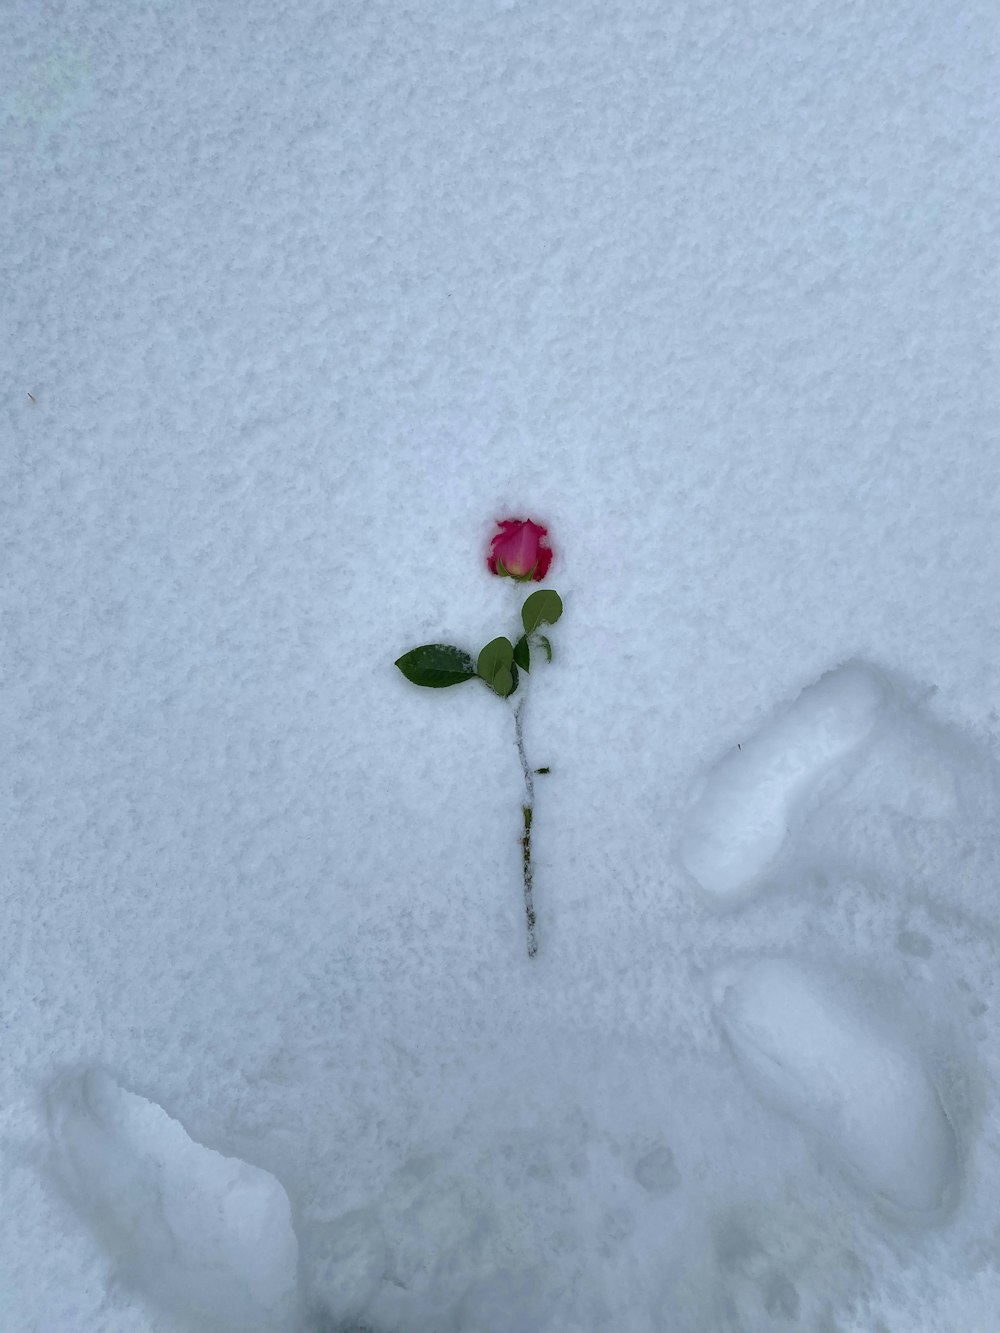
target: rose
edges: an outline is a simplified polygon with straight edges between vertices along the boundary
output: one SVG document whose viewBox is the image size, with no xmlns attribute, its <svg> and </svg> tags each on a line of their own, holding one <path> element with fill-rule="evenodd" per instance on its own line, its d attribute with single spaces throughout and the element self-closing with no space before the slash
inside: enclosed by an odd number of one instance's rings
<svg viewBox="0 0 1000 1333">
<path fill-rule="evenodd" d="M 498 521 L 500 531 L 493 538 L 487 560 L 488 567 L 494 575 L 511 577 L 519 581 L 540 581 L 545 577 L 552 560 L 552 550 L 542 542 L 547 535 L 547 529 L 528 519 L 511 519 Z"/>
<path fill-rule="evenodd" d="M 530 645 L 534 643 L 544 649 L 548 661 L 552 661 L 552 649 L 548 638 L 539 632 L 541 625 L 555 625 L 563 610 L 559 594 L 547 588 L 530 594 L 521 609 L 523 632 L 515 641 L 502 636 L 492 640 L 481 649 L 477 659 L 464 650 L 453 645 L 425 644 L 404 654 L 394 663 L 411 683 L 432 688 L 445 688 L 479 676 L 497 696 L 507 698 L 518 690 L 519 671 L 529 672 L 531 658 Z M 549 569 L 553 556 L 551 548 L 543 542 L 549 530 L 529 519 L 495 520 L 500 530 L 493 537 L 487 558 L 487 566 L 493 574 L 520 582 L 540 581 Z"/>
<path fill-rule="evenodd" d="M 547 637 L 539 632 L 542 626 L 555 625 L 564 611 L 560 595 L 551 589 L 532 591 L 520 609 L 522 632 L 516 640 L 501 635 L 483 646 L 476 657 L 458 646 L 438 643 L 422 645 L 405 653 L 394 663 L 408 681 L 418 686 L 441 689 L 479 678 L 495 696 L 505 700 L 519 690 L 520 674 L 530 672 L 533 645 L 543 648 L 547 662 L 552 660 L 552 647 Z M 548 530 L 525 518 L 496 521 L 500 530 L 493 538 L 486 562 L 491 573 L 521 582 L 543 580 L 554 554 L 542 541 Z M 514 709 L 515 739 L 524 779 L 522 857 L 529 957 L 537 952 L 536 920 L 533 903 L 531 841 L 534 796 L 533 775 L 550 773 L 549 767 L 530 768 L 525 752 L 523 732 L 524 693 Z"/>
</svg>

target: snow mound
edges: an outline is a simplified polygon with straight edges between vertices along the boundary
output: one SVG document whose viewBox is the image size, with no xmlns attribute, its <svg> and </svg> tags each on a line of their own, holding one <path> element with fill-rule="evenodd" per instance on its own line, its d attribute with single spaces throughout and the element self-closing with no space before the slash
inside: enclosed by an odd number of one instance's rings
<svg viewBox="0 0 1000 1333">
<path fill-rule="evenodd" d="M 886 691 L 879 673 L 862 663 L 845 663 L 806 688 L 789 707 L 723 759 L 712 769 L 690 814 L 680 850 L 680 861 L 702 888 L 719 898 L 735 898 L 754 888 L 779 854 L 795 810 L 830 770 L 863 744 L 875 726 Z"/>
<path fill-rule="evenodd" d="M 905 1041 L 826 979 L 815 977 L 788 960 L 766 959 L 741 967 L 721 969 L 714 978 L 713 994 L 724 1030 L 748 1083 L 764 1102 L 814 1132 L 853 1181 L 873 1196 L 884 1211 L 900 1220 L 918 1223 L 938 1222 L 956 1206 L 959 1189 L 958 1151 L 954 1134 L 935 1087 L 922 1062 Z"/>
<path fill-rule="evenodd" d="M 271 1174 L 240 1159 L 226 1157 L 197 1143 L 160 1106 L 119 1086 L 107 1073 L 92 1070 L 58 1080 L 47 1092 L 47 1109 L 56 1175 L 101 1238 L 125 1277 L 145 1294 L 202 1333 L 289 1333 L 297 1327 L 298 1248 L 286 1191 Z"/>
</svg>

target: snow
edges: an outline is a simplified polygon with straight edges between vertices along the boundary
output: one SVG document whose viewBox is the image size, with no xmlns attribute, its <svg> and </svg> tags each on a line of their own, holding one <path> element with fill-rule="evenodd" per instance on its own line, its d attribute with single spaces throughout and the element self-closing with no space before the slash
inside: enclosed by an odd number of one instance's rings
<svg viewBox="0 0 1000 1333">
<path fill-rule="evenodd" d="M 875 1197 L 899 1216 L 914 1221 L 935 1221 L 953 1206 L 958 1197 L 958 1156 L 953 1128 L 934 1085 L 918 1057 L 901 1040 L 878 1030 L 878 1019 L 828 993 L 828 986 L 794 963 L 761 959 L 733 974 L 729 967 L 719 975 L 713 988 L 722 1024 L 741 1066 L 764 1099 L 803 1125 L 813 1129 Z"/>
<path fill-rule="evenodd" d="M 52 1169 L 117 1257 L 132 1270 L 131 1281 L 161 1303 L 206 1329 L 275 1330 L 296 1327 L 298 1249 L 285 1190 L 272 1175 L 237 1159 L 226 1158 L 191 1141 L 181 1125 L 154 1104 L 121 1088 L 104 1072 L 91 1069 L 78 1077 L 65 1076 L 48 1091 L 49 1129 L 53 1148 Z"/>
<path fill-rule="evenodd" d="M 867 739 L 877 720 L 882 693 L 877 673 L 857 664 L 849 664 L 829 673 L 802 692 L 792 707 L 715 766 L 692 814 L 680 854 L 682 862 L 703 888 L 722 897 L 745 891 L 769 871 L 787 833 L 789 821 L 823 776 Z"/>
<path fill-rule="evenodd" d="M 0 856 L 0 1333 L 350 1333 L 785 1333 L 995 1333 L 1000 1296 L 996 885 L 1000 884 L 998 328 L 997 20 L 986 0 L 956 6 L 541 4 L 344 5 L 56 0 L 8 6 L 0 52 L 0 262 L 5 299 L 0 466 L 0 733 L 4 738 Z M 495 519 L 526 516 L 548 527 L 564 614 L 509 703 L 478 682 L 417 690 L 392 665 L 420 642 L 478 647 L 517 628 L 526 587 L 491 577 L 484 562 Z M 522 779 L 511 710 L 520 697 L 535 792 L 532 838 L 539 953 L 527 958 L 521 881 Z"/>
</svg>

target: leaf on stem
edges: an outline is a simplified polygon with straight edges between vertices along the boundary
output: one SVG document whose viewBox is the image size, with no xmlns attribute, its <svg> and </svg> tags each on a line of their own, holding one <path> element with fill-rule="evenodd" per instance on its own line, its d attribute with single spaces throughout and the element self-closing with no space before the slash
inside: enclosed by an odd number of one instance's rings
<svg viewBox="0 0 1000 1333">
<path fill-rule="evenodd" d="M 531 594 L 522 606 L 521 615 L 525 633 L 530 636 L 541 624 L 555 624 L 562 614 L 563 605 L 558 593 L 550 589 L 541 589 Z"/>
<path fill-rule="evenodd" d="M 526 635 L 522 635 L 516 642 L 513 649 L 513 659 L 517 666 L 525 671 L 529 671 L 530 659 L 528 639 Z"/>
<path fill-rule="evenodd" d="M 429 644 L 412 649 L 396 660 L 395 664 L 407 679 L 416 685 L 433 688 L 442 688 L 454 685 L 475 677 L 476 667 L 470 655 L 465 651 L 451 645 Z"/>
<path fill-rule="evenodd" d="M 514 663 L 514 647 L 508 639 L 502 636 L 489 642 L 480 652 L 476 666 L 476 673 L 501 697 L 508 697 L 517 687 L 517 678 Z"/>
<path fill-rule="evenodd" d="M 497 671 L 491 683 L 491 688 L 501 697 L 507 697 L 514 692 L 514 681 L 512 671 L 508 668 L 501 667 Z"/>
</svg>

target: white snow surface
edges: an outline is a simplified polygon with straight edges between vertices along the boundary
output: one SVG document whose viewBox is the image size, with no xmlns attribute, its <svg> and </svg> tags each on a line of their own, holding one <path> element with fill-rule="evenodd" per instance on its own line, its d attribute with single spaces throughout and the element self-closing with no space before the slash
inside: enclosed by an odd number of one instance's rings
<svg viewBox="0 0 1000 1333">
<path fill-rule="evenodd" d="M 1000 344 L 999 16 L 995 4 L 706 4 L 388 3 L 9 0 L 0 27 L 0 369 L 0 905 L 0 1333 L 996 1333 L 1000 1305 L 997 892 L 1000 887 Z M 420 691 L 392 663 L 420 642 L 478 647 L 516 629 L 526 587 L 490 576 L 484 559 L 495 519 L 527 516 L 548 526 L 565 614 L 507 704 L 480 682 Z M 522 781 L 511 707 L 520 697 L 535 788 L 533 843 L 539 955 L 526 957 L 521 879 Z"/>
</svg>

